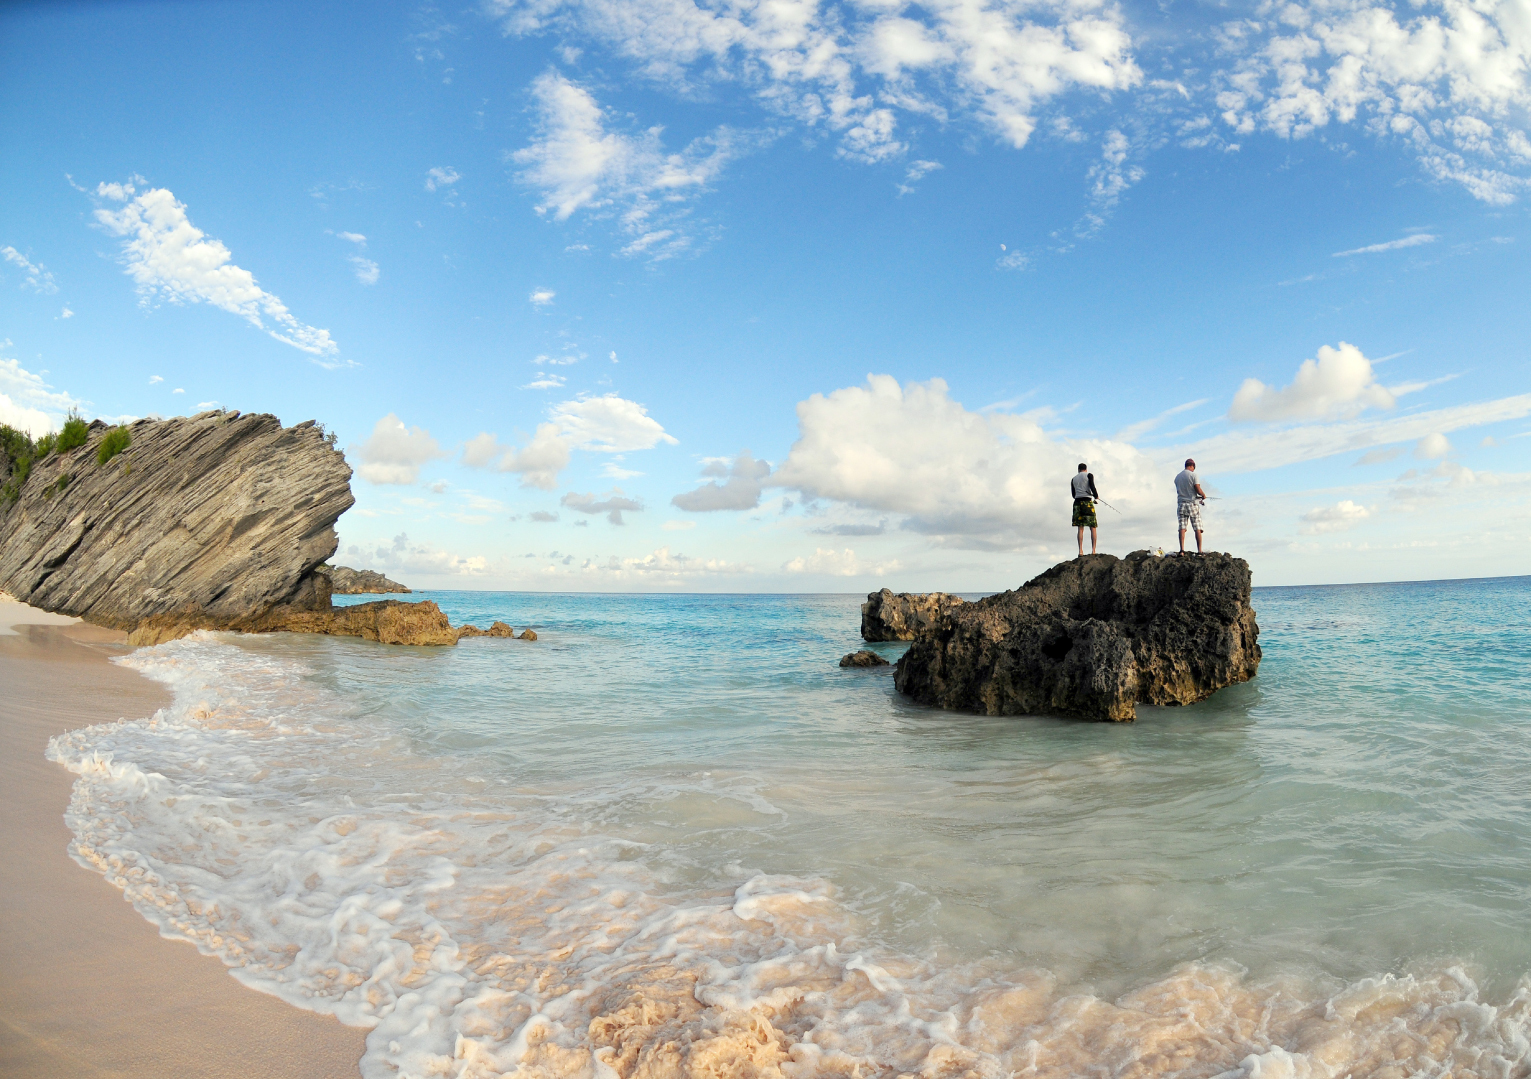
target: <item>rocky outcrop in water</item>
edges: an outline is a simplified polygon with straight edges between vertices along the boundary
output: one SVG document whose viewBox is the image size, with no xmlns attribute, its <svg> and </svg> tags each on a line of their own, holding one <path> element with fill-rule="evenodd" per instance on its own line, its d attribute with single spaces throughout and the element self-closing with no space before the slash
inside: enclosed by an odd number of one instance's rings
<svg viewBox="0 0 1531 1080">
<path fill-rule="evenodd" d="M 326 566 L 322 568 L 330 579 L 333 593 L 339 595 L 378 594 L 411 594 L 411 589 L 388 578 L 379 572 L 371 570 L 358 570 L 342 566 Z"/>
<path fill-rule="evenodd" d="M 1218 552 L 1202 557 L 1158 557 L 1141 550 L 1121 559 L 1108 555 L 1082 556 L 1054 567 L 1018 589 L 947 609 L 917 635 L 895 670 L 895 687 L 919 703 L 991 714 L 1046 714 L 1115 721 L 1135 719 L 1135 704 L 1178 705 L 1202 700 L 1219 689 L 1254 677 L 1261 658 L 1255 614 L 1250 605 L 1251 575 L 1247 562 Z"/>
<path fill-rule="evenodd" d="M 312 421 L 285 428 L 275 416 L 214 411 L 187 418 L 137 421 L 127 428 L 129 446 L 102 464 L 97 450 L 112 428 L 92 423 L 85 445 L 35 461 L 14 502 L 0 506 L 0 586 L 33 606 L 131 632 L 146 622 L 172 620 L 190 628 L 249 629 L 279 621 L 283 614 L 329 610 L 329 580 L 314 572 L 336 550 L 335 520 L 355 502 L 348 487 L 351 470 L 329 436 Z"/>
<path fill-rule="evenodd" d="M 515 638 L 514 629 L 503 621 L 495 620 L 488 629 L 481 629 L 472 624 L 466 624 L 458 628 L 459 638 L 483 637 L 508 638 Z"/>
<path fill-rule="evenodd" d="M 922 631 L 933 627 L 944 613 L 966 602 L 960 598 L 946 593 L 913 594 L 905 593 L 894 594 L 887 588 L 869 595 L 862 607 L 861 635 L 865 641 L 889 641 L 912 640 Z"/>
<path fill-rule="evenodd" d="M 889 662 L 878 654 L 870 650 L 862 650 L 844 655 L 839 662 L 839 666 L 843 668 L 867 668 L 883 666 L 888 666 Z"/>
</svg>

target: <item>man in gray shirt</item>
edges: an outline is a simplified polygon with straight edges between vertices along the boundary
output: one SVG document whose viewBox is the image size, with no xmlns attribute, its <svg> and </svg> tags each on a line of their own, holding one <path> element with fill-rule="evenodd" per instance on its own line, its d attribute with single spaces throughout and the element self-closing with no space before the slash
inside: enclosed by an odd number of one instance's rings
<svg viewBox="0 0 1531 1080">
<path fill-rule="evenodd" d="M 1183 471 L 1176 476 L 1174 482 L 1177 495 L 1177 513 L 1179 528 L 1179 541 L 1181 554 L 1185 553 L 1185 536 L 1188 525 L 1194 529 L 1198 555 L 1202 554 L 1203 534 L 1201 512 L 1206 496 L 1195 475 L 1196 464 L 1194 459 L 1187 458 Z"/>
</svg>

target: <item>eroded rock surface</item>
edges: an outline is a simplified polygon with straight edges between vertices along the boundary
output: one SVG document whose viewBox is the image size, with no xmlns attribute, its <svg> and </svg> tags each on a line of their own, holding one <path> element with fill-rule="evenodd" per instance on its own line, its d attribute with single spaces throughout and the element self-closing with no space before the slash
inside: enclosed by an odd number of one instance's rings
<svg viewBox="0 0 1531 1080">
<path fill-rule="evenodd" d="M 861 636 L 867 641 L 887 641 L 912 640 L 922 631 L 933 627 L 944 613 L 967 602 L 958 597 L 943 593 L 915 594 L 903 593 L 895 594 L 886 588 L 870 595 L 862 606 Z"/>
<path fill-rule="evenodd" d="M 870 650 L 861 650 L 844 655 L 839 662 L 839 666 L 843 668 L 851 667 L 864 668 L 883 666 L 888 666 L 889 662 L 878 654 Z"/>
<path fill-rule="evenodd" d="M 488 629 L 481 629 L 472 624 L 466 624 L 458 628 L 458 638 L 476 637 L 515 638 L 514 629 L 503 621 L 495 620 Z"/>
<path fill-rule="evenodd" d="M 374 594 L 411 594 L 411 589 L 388 578 L 379 572 L 371 570 L 358 570 L 347 567 L 331 565 L 323 568 L 330 578 L 333 593 L 341 595 Z"/>
<path fill-rule="evenodd" d="M 0 586 L 31 605 L 133 633 L 144 623 L 176 623 L 189 629 L 257 629 L 291 614 L 329 611 L 329 580 L 315 571 L 336 550 L 335 520 L 355 502 L 349 488 L 350 468 L 320 427 L 312 421 L 285 428 L 275 416 L 214 411 L 187 418 L 132 423 L 128 449 L 99 465 L 96 450 L 109 427 L 97 421 L 85 446 L 38 461 L 13 504 L 0 506 Z"/>
<path fill-rule="evenodd" d="M 1141 550 L 1121 559 L 1108 555 L 1083 556 L 1055 566 L 1018 589 L 946 609 L 916 636 L 894 671 L 896 688 L 920 703 L 989 714 L 1047 714 L 1103 720 L 1133 720 L 1137 702 L 1161 705 L 1189 704 L 1255 675 L 1261 657 L 1255 613 L 1250 605 L 1251 575 L 1247 562 L 1218 552 L 1202 557 L 1157 557 Z"/>
</svg>

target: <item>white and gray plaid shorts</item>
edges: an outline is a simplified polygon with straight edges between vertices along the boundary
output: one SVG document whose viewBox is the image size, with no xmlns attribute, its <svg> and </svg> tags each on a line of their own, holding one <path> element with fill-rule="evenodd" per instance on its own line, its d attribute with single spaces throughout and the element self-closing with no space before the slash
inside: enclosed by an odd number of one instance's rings
<svg viewBox="0 0 1531 1080">
<path fill-rule="evenodd" d="M 1189 526 L 1196 531 L 1202 531 L 1201 507 L 1198 501 L 1178 501 L 1177 506 L 1177 512 L 1179 525 L 1182 529 Z"/>
</svg>

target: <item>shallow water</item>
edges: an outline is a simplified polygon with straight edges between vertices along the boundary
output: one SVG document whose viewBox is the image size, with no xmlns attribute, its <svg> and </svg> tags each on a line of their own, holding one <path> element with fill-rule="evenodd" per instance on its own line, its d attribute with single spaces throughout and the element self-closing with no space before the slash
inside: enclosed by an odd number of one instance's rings
<svg viewBox="0 0 1531 1080">
<path fill-rule="evenodd" d="M 1531 578 L 1255 591 L 1265 657 L 1258 679 L 1185 709 L 1141 708 L 1135 725 L 975 716 L 912 707 L 894 694 L 890 670 L 839 670 L 838 656 L 859 646 L 859 596 L 627 596 L 425 593 L 458 621 L 536 627 L 539 643 L 474 638 L 451 650 L 411 649 L 322 637 L 198 635 L 121 661 L 173 687 L 176 704 L 154 716 L 59 737 L 49 754 L 81 773 L 70 810 L 77 857 L 119 881 L 146 918 L 224 958 L 245 983 L 373 1029 L 363 1067 L 368 1075 L 623 1074 L 1215 1075 L 1515 1074 L 1531 1071 L 1531 676 Z"/>
</svg>

